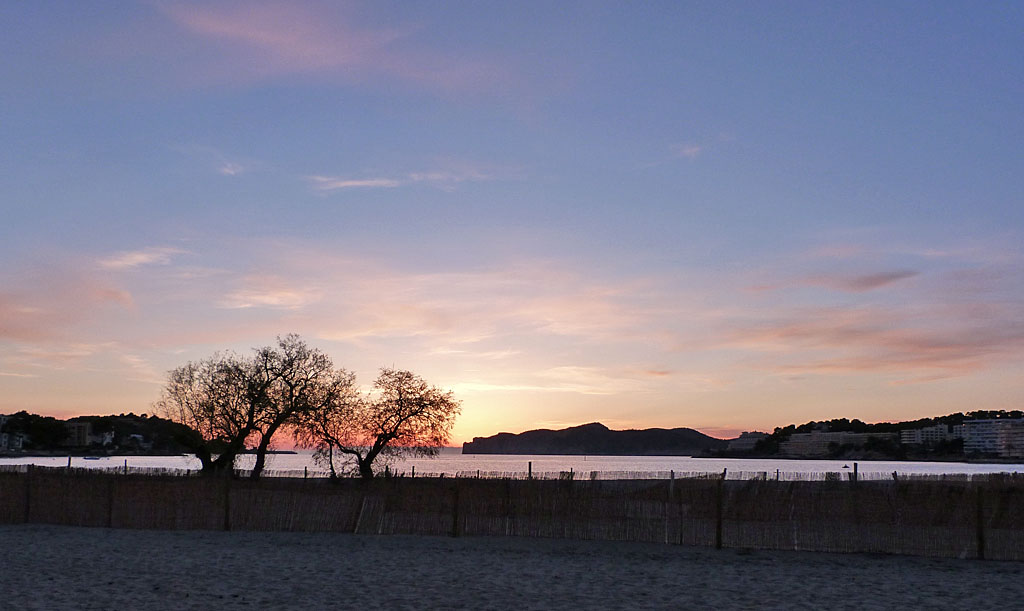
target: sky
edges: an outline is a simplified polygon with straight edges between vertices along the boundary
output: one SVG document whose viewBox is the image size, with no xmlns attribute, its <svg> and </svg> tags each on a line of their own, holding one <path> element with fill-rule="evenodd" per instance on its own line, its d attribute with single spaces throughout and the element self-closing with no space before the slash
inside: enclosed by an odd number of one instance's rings
<svg viewBox="0 0 1024 611">
<path fill-rule="evenodd" d="M 1024 4 L 1017 2 L 290 2 L 60 1 L 5 2 L 0 15 L 0 414 L 24 410 L 56 416 L 152 411 L 169 370 L 226 349 L 244 354 L 294 332 L 370 386 L 381 366 L 410 369 L 463 401 L 453 440 L 600 421 L 612 428 L 691 427 L 717 437 L 834 417 L 893 422 L 975 409 L 1024 409 Z"/>
</svg>

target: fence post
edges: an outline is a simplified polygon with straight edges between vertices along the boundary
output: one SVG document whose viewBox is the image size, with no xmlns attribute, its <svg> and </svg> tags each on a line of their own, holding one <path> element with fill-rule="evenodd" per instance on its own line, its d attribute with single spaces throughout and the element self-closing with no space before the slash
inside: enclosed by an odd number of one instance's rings
<svg viewBox="0 0 1024 611">
<path fill-rule="evenodd" d="M 674 485 L 675 479 L 674 470 L 670 470 L 670 476 L 668 490 L 668 494 L 665 502 L 664 511 L 664 541 L 667 545 L 669 542 L 669 533 L 671 517 L 671 507 L 673 506 L 674 492 Z"/>
<path fill-rule="evenodd" d="M 976 488 L 976 525 L 977 547 L 977 557 L 981 560 L 985 560 L 985 544 L 984 521 L 984 493 L 983 486 L 979 483 Z"/>
<path fill-rule="evenodd" d="M 453 516 L 452 522 L 451 537 L 459 537 L 459 488 L 457 483 L 453 488 L 453 510 L 452 514 Z"/>
<path fill-rule="evenodd" d="M 678 503 L 679 509 L 679 535 L 678 544 L 681 545 L 685 542 L 683 540 L 684 528 L 684 521 L 685 513 L 683 500 L 685 495 L 680 494 Z"/>
<path fill-rule="evenodd" d="M 511 482 L 511 478 L 505 478 L 505 505 L 504 509 L 505 517 L 505 535 L 509 536 L 513 534 L 513 520 Z"/>
<path fill-rule="evenodd" d="M 528 479 L 532 479 L 532 461 L 529 461 L 528 464 Z"/>
<path fill-rule="evenodd" d="M 715 549 L 722 549 L 723 529 L 724 484 L 727 472 L 727 469 L 723 469 L 721 478 L 718 480 L 716 488 L 716 522 Z"/>
<path fill-rule="evenodd" d="M 230 492 L 231 477 L 227 475 L 224 479 L 224 531 L 231 531 L 231 515 Z"/>
<path fill-rule="evenodd" d="M 116 475 L 107 475 L 108 489 L 108 495 L 107 528 L 113 528 L 113 511 L 114 503 Z"/>
<path fill-rule="evenodd" d="M 24 508 L 24 523 L 30 523 L 31 511 L 31 493 L 34 465 L 29 464 L 26 469 L 25 491 Z"/>
</svg>

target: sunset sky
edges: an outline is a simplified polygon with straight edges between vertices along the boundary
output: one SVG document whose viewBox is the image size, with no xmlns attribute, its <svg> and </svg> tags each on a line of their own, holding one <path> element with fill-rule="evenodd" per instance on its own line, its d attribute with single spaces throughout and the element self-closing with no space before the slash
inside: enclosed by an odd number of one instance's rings
<svg viewBox="0 0 1024 611">
<path fill-rule="evenodd" d="M 213 2 L 5 2 L 0 20 L 0 414 L 23 409 L 55 416 L 150 411 L 169 369 L 227 348 L 244 353 L 294 331 L 369 385 L 382 365 L 413 370 L 464 401 L 454 439 L 599 421 L 613 428 L 691 427 L 718 437 L 837 416 L 887 422 L 978 409 L 1024 409 L 1024 2 Z"/>
</svg>

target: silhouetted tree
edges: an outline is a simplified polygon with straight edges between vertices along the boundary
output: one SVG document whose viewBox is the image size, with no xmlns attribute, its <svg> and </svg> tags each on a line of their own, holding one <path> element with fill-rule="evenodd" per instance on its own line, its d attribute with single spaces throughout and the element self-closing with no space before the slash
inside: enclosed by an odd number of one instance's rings
<svg viewBox="0 0 1024 611">
<path fill-rule="evenodd" d="M 257 413 L 252 433 L 257 441 L 254 466 L 250 477 L 257 480 L 265 466 L 267 453 L 271 447 L 273 438 L 284 426 L 297 423 L 300 416 L 318 408 L 329 399 L 329 388 L 335 380 L 332 360 L 320 351 L 309 347 L 296 335 L 292 334 L 283 339 L 279 338 L 276 348 L 266 347 L 258 350 L 254 359 L 259 378 L 270 381 L 265 390 L 267 398 Z"/>
<path fill-rule="evenodd" d="M 25 445 L 26 449 L 53 449 L 58 447 L 67 439 L 67 431 L 64 422 L 52 417 L 37 415 L 23 410 L 9 416 L 3 431 L 10 433 L 20 433 L 26 436 Z"/>
<path fill-rule="evenodd" d="M 338 378 L 336 393 L 318 409 L 309 411 L 296 429 L 296 440 L 301 446 L 315 448 L 315 459 L 329 468 L 333 477 L 337 474 L 335 460 L 348 459 L 362 478 L 374 478 L 374 461 L 402 455 L 434 456 L 448 443 L 455 418 L 461 412 L 460 404 L 451 393 L 429 385 L 420 377 L 408 371 L 383 368 L 375 382 L 373 392 L 362 396 L 356 391 L 353 378 Z"/>
<path fill-rule="evenodd" d="M 246 441 L 254 432 L 257 421 L 266 405 L 268 380 L 260 378 L 260 372 L 251 361 L 231 353 L 220 353 L 206 359 L 189 363 L 170 372 L 161 398 L 155 405 L 168 419 L 186 425 L 191 431 L 182 431 L 177 441 L 194 453 L 201 463 L 201 469 L 204 474 L 229 473 L 233 470 L 236 456 L 244 450 Z"/>
<path fill-rule="evenodd" d="M 275 436 L 284 428 L 298 424 L 301 414 L 322 407 L 335 376 L 331 359 L 318 350 L 309 347 L 296 334 L 277 339 L 277 345 L 256 349 L 253 358 L 244 358 L 234 354 L 222 353 L 171 371 L 157 408 L 169 419 L 188 426 L 194 433 L 182 434 L 178 441 L 192 451 L 202 463 L 202 473 L 231 473 L 238 454 L 246 450 L 246 443 L 255 443 L 255 463 L 251 477 L 260 478 Z"/>
</svg>

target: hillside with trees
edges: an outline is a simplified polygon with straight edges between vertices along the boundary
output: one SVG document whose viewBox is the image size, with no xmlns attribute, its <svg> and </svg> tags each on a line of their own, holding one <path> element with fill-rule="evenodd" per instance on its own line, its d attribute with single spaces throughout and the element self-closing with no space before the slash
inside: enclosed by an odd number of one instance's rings
<svg viewBox="0 0 1024 611">
<path fill-rule="evenodd" d="M 928 444 L 913 445 L 901 444 L 898 437 L 901 432 L 943 425 L 951 429 L 967 421 L 1009 419 L 1018 420 L 1024 417 L 1022 410 L 976 410 L 964 413 L 959 412 L 942 416 L 895 422 L 866 423 L 859 420 L 842 418 L 823 421 L 812 421 L 799 425 L 793 424 L 775 428 L 773 432 L 757 443 L 753 451 L 748 456 L 774 457 L 779 455 L 781 445 L 795 434 L 810 433 L 817 431 L 833 433 L 842 432 L 866 434 L 878 433 L 879 437 L 873 441 L 869 439 L 863 446 L 854 447 L 838 445 L 830 450 L 827 458 L 880 458 L 916 460 L 943 459 L 961 459 L 965 458 L 963 439 L 947 439 Z M 730 453 L 726 451 L 719 454 L 726 457 Z"/>
<path fill-rule="evenodd" d="M 6 446 L 0 449 L 10 454 L 174 455 L 187 452 L 187 447 L 180 442 L 181 438 L 196 434 L 192 430 L 177 423 L 156 416 L 133 414 L 80 416 L 65 420 L 20 411 L 3 417 L 0 434 L 5 435 Z M 78 436 L 70 432 L 76 428 L 81 432 Z"/>
</svg>

